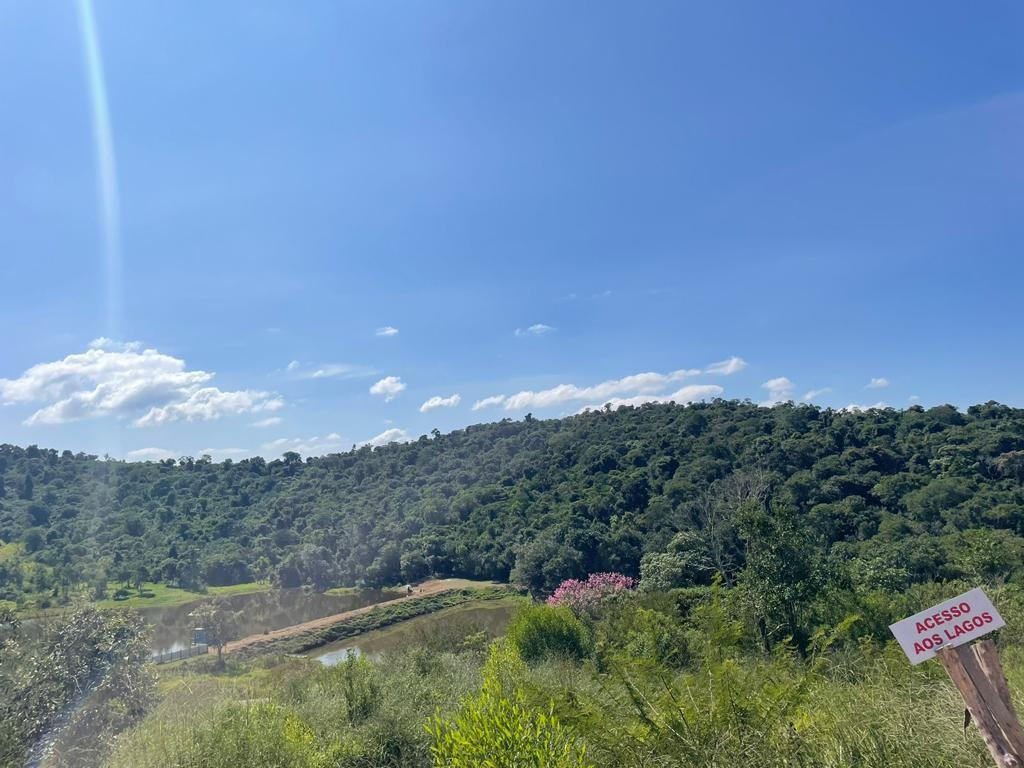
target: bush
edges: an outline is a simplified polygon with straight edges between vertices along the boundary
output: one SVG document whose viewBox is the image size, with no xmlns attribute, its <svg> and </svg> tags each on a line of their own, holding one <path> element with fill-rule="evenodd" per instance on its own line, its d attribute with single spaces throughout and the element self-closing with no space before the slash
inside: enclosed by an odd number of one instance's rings
<svg viewBox="0 0 1024 768">
<path fill-rule="evenodd" d="M 604 602 L 629 592 L 637 586 L 635 580 L 620 573 L 593 573 L 585 580 L 568 579 L 562 582 L 548 599 L 548 604 L 554 606 L 564 605 L 569 607 L 578 615 L 590 615 L 595 613 Z"/>
<path fill-rule="evenodd" d="M 243 765 L 253 768 L 269 768 L 288 765 L 297 768 L 317 768 L 328 764 L 329 750 L 319 748 L 314 731 L 295 714 L 274 703 L 259 702 L 251 705 L 235 705 L 222 710 L 208 726 L 198 731 L 189 749 L 175 756 L 179 765 L 199 765 L 209 768 L 226 768 Z"/>
<path fill-rule="evenodd" d="M 268 656 L 239 666 L 232 653 L 226 656 L 231 674 L 221 674 L 210 668 L 198 674 L 192 664 L 160 669 L 165 695 L 143 725 L 119 739 L 117 752 L 107 764 L 109 768 L 207 768 L 291 766 L 326 768 L 431 768 L 431 738 L 424 725 L 434 713 L 450 714 L 479 692 L 481 659 L 479 655 L 436 654 L 427 669 L 413 654 L 390 653 L 378 663 L 359 658 L 331 668 L 309 660 Z"/>
<path fill-rule="evenodd" d="M 0 705 L 0 766 L 24 765 L 32 748 L 48 738 L 52 754 L 60 755 L 60 765 L 97 765 L 117 734 L 142 716 L 150 700 L 152 682 L 146 663 L 150 654 L 145 624 L 134 611 L 102 611 L 86 606 L 55 618 L 36 622 L 31 632 L 24 632 L 12 612 L 0 612 Z"/>
<path fill-rule="evenodd" d="M 624 655 L 633 660 L 643 659 L 667 667 L 681 666 L 688 658 L 686 631 L 678 620 L 662 612 L 627 602 L 614 610 L 595 629 L 595 648 L 602 659 Z"/>
<path fill-rule="evenodd" d="M 580 660 L 590 655 L 591 641 L 587 628 L 567 606 L 533 605 L 520 608 L 512 618 L 507 631 L 508 640 L 526 662 L 533 663 L 548 658 L 567 658 Z"/>
<path fill-rule="evenodd" d="M 535 768 L 586 768 L 590 765 L 585 758 L 585 747 L 566 730 L 552 713 L 536 712 L 526 707 L 521 693 L 515 686 L 515 680 L 523 675 L 522 662 L 513 647 L 497 642 L 493 647 L 485 669 L 482 689 L 479 695 L 467 701 L 450 723 L 437 715 L 425 726 L 435 741 L 431 749 L 437 768 L 513 768 L 517 766 L 531 766 Z"/>
</svg>

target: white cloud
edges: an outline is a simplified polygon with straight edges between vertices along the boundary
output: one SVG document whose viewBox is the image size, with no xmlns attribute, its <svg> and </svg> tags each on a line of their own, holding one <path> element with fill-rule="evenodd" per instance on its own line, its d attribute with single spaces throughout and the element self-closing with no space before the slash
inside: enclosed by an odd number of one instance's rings
<svg viewBox="0 0 1024 768">
<path fill-rule="evenodd" d="M 158 461 L 170 458 L 177 458 L 180 454 L 166 449 L 155 447 L 147 447 L 130 451 L 126 454 L 129 459 L 133 459 L 141 461 Z"/>
<path fill-rule="evenodd" d="M 206 387 L 195 390 L 185 400 L 151 408 L 148 412 L 134 422 L 135 426 L 154 426 L 176 421 L 214 420 L 226 413 L 238 414 L 273 411 L 283 407 L 284 401 L 278 397 L 272 397 L 269 393 L 246 390 L 242 391 L 226 392 L 213 387 Z"/>
<path fill-rule="evenodd" d="M 314 379 L 327 378 L 341 378 L 346 379 L 357 378 L 372 375 L 377 371 L 365 366 L 346 364 L 325 364 L 315 368 L 314 370 L 305 372 L 301 377 Z"/>
<path fill-rule="evenodd" d="M 315 436 L 307 438 L 279 438 L 263 444 L 262 449 L 275 456 L 282 454 L 288 451 L 293 451 L 304 456 L 315 456 L 345 451 L 352 446 L 352 441 L 347 441 L 336 431 L 324 436 Z"/>
<path fill-rule="evenodd" d="M 282 417 L 272 416 L 251 423 L 253 427 L 263 428 L 275 426 L 282 422 Z"/>
<path fill-rule="evenodd" d="M 742 370 L 747 367 L 746 361 L 737 356 L 733 356 L 725 360 L 710 364 L 703 373 L 715 375 L 732 375 Z"/>
<path fill-rule="evenodd" d="M 615 395 L 632 394 L 656 394 L 672 383 L 698 375 L 702 372 L 695 369 L 682 369 L 665 374 L 650 372 L 636 374 L 615 380 L 609 380 L 589 387 L 580 387 L 570 384 L 562 384 L 548 389 L 537 391 L 525 390 L 507 397 L 502 400 L 496 400 L 497 396 L 480 401 L 473 407 L 486 407 L 481 403 L 494 404 L 502 402 L 506 410 L 518 410 L 528 408 L 543 408 L 570 402 L 584 400 L 606 402 Z"/>
<path fill-rule="evenodd" d="M 888 387 L 890 383 L 888 379 L 881 377 L 872 378 L 869 383 L 864 387 L 867 389 L 879 389 Z"/>
<path fill-rule="evenodd" d="M 472 411 L 477 411 L 491 406 L 503 404 L 506 399 L 505 395 L 496 395 L 481 399 L 475 402 L 472 407 Z"/>
<path fill-rule="evenodd" d="M 400 377 L 392 376 L 388 376 L 374 383 L 369 390 L 370 394 L 377 395 L 384 395 L 386 403 L 392 400 L 405 390 L 407 385 L 401 381 Z"/>
<path fill-rule="evenodd" d="M 384 326 L 376 329 L 375 334 L 376 336 L 385 337 L 391 337 L 399 334 L 399 329 L 391 326 Z"/>
<path fill-rule="evenodd" d="M 393 442 L 409 442 L 413 439 L 405 430 L 397 428 L 391 428 L 360 444 L 372 447 L 377 447 L 387 445 Z"/>
<path fill-rule="evenodd" d="M 461 399 L 460 394 L 454 394 L 446 398 L 438 396 L 433 396 L 422 404 L 419 409 L 421 413 L 425 413 L 436 408 L 443 407 L 454 407 L 458 405 Z"/>
<path fill-rule="evenodd" d="M 26 425 L 57 424 L 97 417 L 133 418 L 134 426 L 147 426 L 179 420 L 212 420 L 225 414 L 271 411 L 281 407 L 284 401 L 272 393 L 256 390 L 225 391 L 208 384 L 214 374 L 200 370 L 187 370 L 184 361 L 153 349 L 141 350 L 137 342 L 121 343 L 97 338 L 86 352 L 68 355 L 61 360 L 32 366 L 17 379 L 0 379 L 0 401 L 6 404 L 45 403 L 25 421 Z"/>
<path fill-rule="evenodd" d="M 350 379 L 376 375 L 378 371 L 372 367 L 358 364 L 338 363 L 304 364 L 297 360 L 293 360 L 284 368 L 291 378 L 302 380 L 331 378 Z"/>
<path fill-rule="evenodd" d="M 852 403 L 841 409 L 842 411 L 855 412 L 863 412 L 874 409 L 883 409 L 888 407 L 885 402 L 880 401 L 870 405 Z"/>
<path fill-rule="evenodd" d="M 673 402 L 679 404 L 685 404 L 719 396 L 725 391 L 720 385 L 705 385 L 695 384 L 685 386 L 670 395 L 639 395 L 627 398 L 612 398 L 606 401 L 613 409 L 625 406 L 636 407 L 646 403 L 666 403 Z M 605 404 L 604 403 L 586 406 L 581 409 L 580 413 L 592 410 L 600 410 Z"/>
<path fill-rule="evenodd" d="M 761 404 L 766 405 L 770 405 L 792 399 L 793 395 L 794 384 L 786 377 L 776 377 L 765 382 L 760 386 L 768 391 L 769 399 Z"/>
<path fill-rule="evenodd" d="M 517 337 L 521 337 L 531 335 L 536 336 L 543 335 L 556 329 L 553 327 L 542 323 L 538 323 L 528 327 L 525 330 L 520 328 L 515 329 L 514 334 Z"/>
<path fill-rule="evenodd" d="M 88 349 L 101 349 L 111 351 L 127 351 L 131 352 L 140 350 L 142 346 L 141 342 L 136 341 L 128 342 L 121 342 L 105 337 L 99 337 L 89 342 Z"/>
<path fill-rule="evenodd" d="M 830 393 L 832 391 L 830 387 L 822 387 L 824 388 L 810 390 L 804 395 L 803 400 L 806 401 L 810 401 L 824 394 Z"/>
<path fill-rule="evenodd" d="M 908 397 L 908 401 L 911 402 L 916 402 L 920 400 L 920 397 L 917 395 L 912 395 Z"/>
</svg>

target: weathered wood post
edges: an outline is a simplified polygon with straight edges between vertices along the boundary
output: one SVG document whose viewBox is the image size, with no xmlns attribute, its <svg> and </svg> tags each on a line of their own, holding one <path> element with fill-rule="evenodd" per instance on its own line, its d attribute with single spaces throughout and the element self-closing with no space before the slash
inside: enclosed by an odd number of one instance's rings
<svg viewBox="0 0 1024 768">
<path fill-rule="evenodd" d="M 937 656 L 957 688 L 991 755 L 999 768 L 1024 768 L 1024 732 L 1014 707 L 996 646 L 990 638 L 972 645 L 967 644 L 1006 624 L 980 587 L 893 624 L 889 627 L 913 665 Z"/>
<path fill-rule="evenodd" d="M 949 647 L 939 651 L 937 655 L 962 696 L 973 721 L 977 726 L 997 765 L 1003 768 L 1021 768 L 1021 758 L 1024 754 L 1024 734 L 1008 696 L 1009 692 L 999 665 L 998 679 L 994 679 L 987 674 L 980 661 L 978 645 Z M 992 640 L 985 640 L 990 647 L 998 664 L 998 655 Z M 1000 681 L 1006 693 L 999 692 Z"/>
</svg>

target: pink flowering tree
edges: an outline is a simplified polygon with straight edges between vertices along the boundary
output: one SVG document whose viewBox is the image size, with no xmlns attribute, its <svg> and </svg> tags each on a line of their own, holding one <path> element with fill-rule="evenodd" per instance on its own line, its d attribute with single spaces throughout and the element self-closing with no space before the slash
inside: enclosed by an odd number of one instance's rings
<svg viewBox="0 0 1024 768">
<path fill-rule="evenodd" d="M 637 584 L 635 580 L 620 573 L 593 573 L 584 581 L 569 579 L 562 582 L 548 599 L 548 604 L 555 606 L 567 606 L 576 614 L 593 614 L 604 601 L 633 590 Z"/>
</svg>

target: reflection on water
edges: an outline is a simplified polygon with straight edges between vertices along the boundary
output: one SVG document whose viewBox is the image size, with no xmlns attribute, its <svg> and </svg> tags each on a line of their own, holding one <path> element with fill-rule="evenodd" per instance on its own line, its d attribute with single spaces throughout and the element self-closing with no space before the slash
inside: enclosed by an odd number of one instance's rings
<svg viewBox="0 0 1024 768">
<path fill-rule="evenodd" d="M 323 594 L 301 589 L 288 589 L 220 598 L 230 610 L 238 613 L 240 638 L 398 598 L 402 593 L 369 590 L 339 595 Z M 194 622 L 189 615 L 203 600 L 170 607 L 140 608 L 140 613 L 151 627 L 153 652 L 177 651 L 189 648 Z"/>
<path fill-rule="evenodd" d="M 411 645 L 426 646 L 437 645 L 450 648 L 456 647 L 462 638 L 483 631 L 489 639 L 503 634 L 515 608 L 515 604 L 506 603 L 485 603 L 452 608 L 436 613 L 414 618 L 384 629 L 371 632 L 318 648 L 306 654 L 310 658 L 314 658 L 327 666 L 333 666 L 345 660 L 349 655 L 364 656 L 374 660 L 395 649 Z"/>
</svg>

